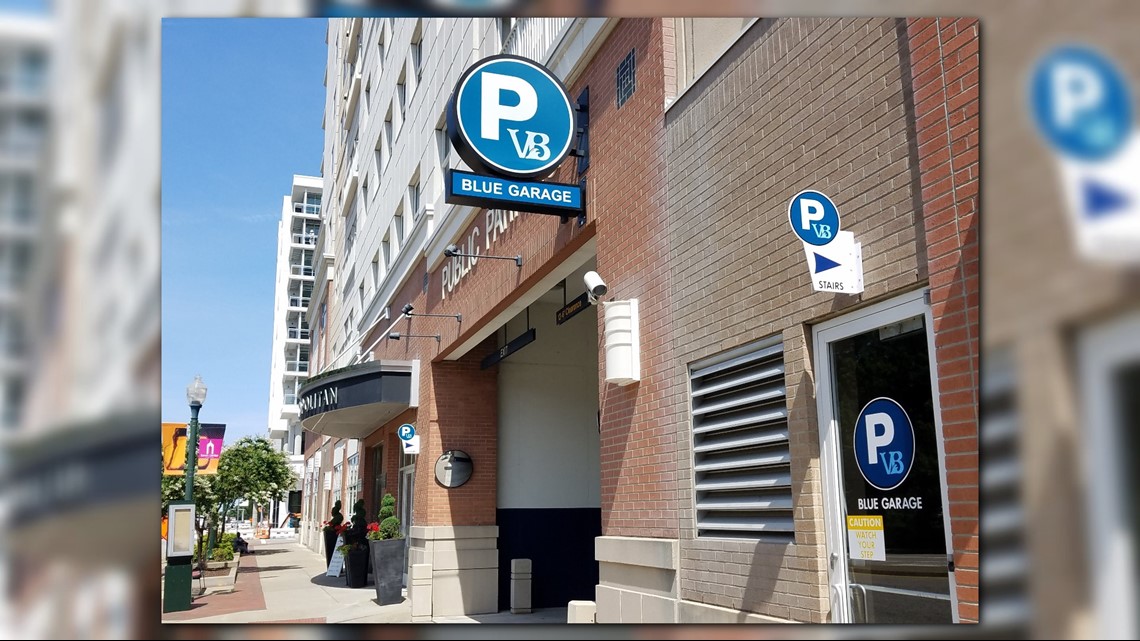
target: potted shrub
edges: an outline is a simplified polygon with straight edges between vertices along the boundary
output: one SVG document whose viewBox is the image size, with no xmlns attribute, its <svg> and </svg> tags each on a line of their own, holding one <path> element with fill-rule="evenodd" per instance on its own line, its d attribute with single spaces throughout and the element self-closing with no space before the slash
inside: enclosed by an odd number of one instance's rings
<svg viewBox="0 0 1140 641">
<path fill-rule="evenodd" d="M 400 528 L 400 521 L 395 516 L 395 498 L 389 493 L 383 497 L 379 514 L 380 522 L 369 523 L 367 536 L 369 541 L 374 580 L 378 603 L 382 605 L 402 602 L 401 590 L 405 565 L 405 547 Z"/>
<path fill-rule="evenodd" d="M 365 587 L 367 583 L 369 559 L 369 548 L 366 537 L 367 531 L 364 503 L 363 498 L 355 503 L 352 520 L 352 526 L 346 530 L 344 536 L 346 545 L 341 548 L 345 555 L 346 578 L 348 587 L 353 588 Z"/>
<path fill-rule="evenodd" d="M 331 561 L 336 544 L 337 538 L 344 530 L 343 522 L 344 518 L 341 512 L 341 501 L 337 500 L 334 504 L 331 511 L 332 515 L 330 520 L 326 521 L 322 524 L 323 529 L 326 559 L 326 567 L 331 566 Z"/>
</svg>

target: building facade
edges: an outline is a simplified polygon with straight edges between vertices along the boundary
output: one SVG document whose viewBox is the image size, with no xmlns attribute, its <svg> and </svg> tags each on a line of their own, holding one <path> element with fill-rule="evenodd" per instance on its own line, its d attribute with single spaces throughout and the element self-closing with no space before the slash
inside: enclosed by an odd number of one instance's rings
<svg viewBox="0 0 1140 641">
<path fill-rule="evenodd" d="M 27 386 L 27 325 L 25 292 L 43 228 L 44 171 L 47 160 L 49 100 L 48 62 L 53 30 L 47 18 L 27 16 L 5 16 L 0 27 L 0 353 L 3 363 L 0 378 L 0 424 L 9 431 L 20 427 Z"/>
<path fill-rule="evenodd" d="M 314 286 L 316 249 L 321 217 L 321 178 L 294 175 L 290 194 L 284 197 L 278 229 L 277 262 L 274 307 L 273 342 L 268 413 L 268 436 L 275 447 L 286 454 L 297 479 L 297 485 L 284 500 L 277 502 L 270 511 L 270 519 L 274 527 L 288 527 L 289 515 L 301 513 L 304 437 L 298 418 L 297 393 L 308 376 L 310 359 L 310 329 L 306 315 Z"/>
<path fill-rule="evenodd" d="M 492 612 L 510 607 L 512 560 L 530 559 L 534 608 L 592 600 L 599 623 L 786 621 L 949 622 L 978 620 L 977 300 L 978 22 L 875 19 L 588 19 L 331 19 L 323 167 L 324 205 L 316 283 L 309 311 L 315 376 L 299 391 L 301 424 L 318 436 L 306 449 L 306 534 L 315 550 L 332 501 L 362 498 L 373 521 L 384 493 L 394 494 L 407 542 L 413 616 Z M 584 185 L 585 216 L 582 220 L 448 203 L 443 185 L 447 169 L 466 169 L 448 139 L 445 107 L 457 80 L 476 61 L 502 52 L 546 65 L 578 104 L 583 132 L 549 181 Z M 789 225 L 789 200 L 807 188 L 827 193 L 862 248 L 865 289 L 855 295 L 814 291 L 805 253 Z M 910 461 L 888 448 L 881 461 L 898 465 L 901 480 L 887 488 L 869 467 L 868 447 L 891 447 L 909 424 Z M 900 408 L 897 430 L 864 421 L 881 396 Z M 585 299 L 587 272 L 596 272 L 607 284 L 595 305 Z M 420 452 L 411 455 L 396 432 L 407 423 L 415 428 Z M 636 339 L 618 332 L 619 313 L 633 318 Z M 637 366 L 618 365 L 633 350 Z"/>
</svg>

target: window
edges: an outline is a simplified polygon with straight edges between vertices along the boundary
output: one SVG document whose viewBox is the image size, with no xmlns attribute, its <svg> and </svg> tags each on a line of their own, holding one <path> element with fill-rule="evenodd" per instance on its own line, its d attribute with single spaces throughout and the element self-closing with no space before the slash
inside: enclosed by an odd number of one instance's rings
<svg viewBox="0 0 1140 641">
<path fill-rule="evenodd" d="M 358 291 L 358 297 L 360 308 L 362 311 L 366 308 L 365 303 L 365 284 L 363 278 L 359 284 Z"/>
<path fill-rule="evenodd" d="M 618 65 L 616 73 L 617 107 L 620 108 L 631 98 L 636 89 L 636 58 L 635 49 L 631 49 L 623 61 Z"/>
<path fill-rule="evenodd" d="M 379 35 L 377 41 L 377 47 L 379 66 L 383 66 L 385 51 L 386 29 L 386 23 L 379 23 Z"/>
<path fill-rule="evenodd" d="M 369 202 L 368 198 L 369 192 L 368 188 L 369 186 L 369 174 L 365 173 L 365 174 L 361 182 L 362 186 L 362 199 L 367 207 L 368 202 Z"/>
<path fill-rule="evenodd" d="M 343 465 L 337 462 L 333 469 L 333 477 L 332 481 L 333 499 L 334 502 L 342 500 L 341 495 L 342 481 Z M 346 510 L 342 507 L 342 514 L 345 512 L 351 512 L 351 509 Z M 342 502 L 342 506 L 345 504 Z"/>
<path fill-rule="evenodd" d="M 109 81 L 101 97 L 99 104 L 100 113 L 99 118 L 100 122 L 98 143 L 99 155 L 103 169 L 109 168 L 119 146 L 124 115 L 124 93 L 125 71 L 123 63 L 123 50 L 121 47 L 119 54 L 109 75 Z"/>
<path fill-rule="evenodd" d="M 393 223 L 395 230 L 397 252 L 403 248 L 403 242 L 405 233 L 404 230 L 404 218 L 402 210 L 396 213 L 393 219 Z"/>
<path fill-rule="evenodd" d="M 445 124 L 441 124 L 435 131 L 437 150 L 439 161 L 439 167 L 444 171 L 450 168 L 450 155 L 451 145 L 449 141 Z M 446 180 L 446 176 L 441 173 L 441 179 Z"/>
<path fill-rule="evenodd" d="M 422 33 L 423 19 L 418 19 L 413 33 L 410 48 L 410 55 L 413 72 L 418 86 L 418 82 L 421 77 L 422 65 Z"/>
<path fill-rule="evenodd" d="M 778 336 L 742 347 L 691 366 L 690 373 L 696 506 L 697 536 L 789 542 L 794 538 L 789 444 L 782 341 Z"/>
<path fill-rule="evenodd" d="M 401 127 L 405 117 L 406 107 L 406 80 L 404 74 L 402 74 L 396 86 L 396 94 L 401 124 Z"/>
<path fill-rule="evenodd" d="M 327 303 L 323 302 L 320 309 L 319 324 L 319 330 L 322 334 L 324 331 L 326 326 L 327 314 Z"/>
<path fill-rule="evenodd" d="M 501 46 L 505 48 L 515 23 L 515 18 L 509 17 L 502 17 L 498 19 L 499 34 Z"/>
<path fill-rule="evenodd" d="M 421 193 L 418 179 L 408 187 L 408 206 L 414 220 L 418 220 L 420 209 L 420 197 Z"/>
<path fill-rule="evenodd" d="M 368 122 L 367 117 L 370 107 L 371 78 L 369 80 L 364 91 L 363 111 L 363 115 L 361 119 L 364 122 Z"/>
<path fill-rule="evenodd" d="M 348 459 L 347 500 L 345 504 L 347 508 L 345 512 L 350 513 L 354 506 L 359 495 L 361 487 L 359 472 L 359 454 L 352 454 Z"/>
<path fill-rule="evenodd" d="M 346 342 L 351 339 L 355 325 L 354 324 L 354 310 L 350 310 L 347 318 L 344 324 L 344 336 Z"/>
<path fill-rule="evenodd" d="M 391 157 L 392 151 L 393 127 L 392 109 L 390 108 L 386 117 L 383 128 L 382 142 L 383 146 L 383 152 L 381 158 L 381 170 L 385 170 Z"/>
<path fill-rule="evenodd" d="M 382 246 L 383 262 L 386 272 L 391 263 L 391 255 L 390 236 L 386 234 L 382 242 Z"/>
</svg>

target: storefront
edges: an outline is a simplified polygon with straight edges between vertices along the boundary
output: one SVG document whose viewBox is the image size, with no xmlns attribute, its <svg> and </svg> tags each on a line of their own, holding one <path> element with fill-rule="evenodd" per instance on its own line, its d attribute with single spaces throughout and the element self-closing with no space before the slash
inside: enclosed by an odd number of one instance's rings
<svg viewBox="0 0 1140 641">
<path fill-rule="evenodd" d="M 533 212 L 478 206 L 478 198 L 512 197 L 511 187 L 462 181 L 436 207 L 450 209 L 389 302 L 390 316 L 361 336 L 367 362 L 310 382 L 302 392 L 304 426 L 332 438 L 361 439 L 361 495 L 374 515 L 383 492 L 395 495 L 407 537 L 413 617 L 484 613 L 510 609 L 512 561 L 530 560 L 532 607 L 564 607 L 571 599 L 595 602 L 597 623 L 792 621 L 944 622 L 977 620 L 977 369 L 976 114 L 954 157 L 976 154 L 950 189 L 934 156 L 952 154 L 948 145 L 926 144 L 931 118 L 916 125 L 916 112 L 931 111 L 906 78 L 941 60 L 910 41 L 926 33 L 919 20 L 746 20 L 702 74 L 679 75 L 670 61 L 687 53 L 683 20 L 627 19 L 570 32 L 591 55 L 575 66 L 552 55 L 545 67 L 565 85 L 575 127 L 589 133 L 567 143 L 576 155 L 530 181 L 581 188 L 579 210 Z M 809 187 L 828 192 L 863 251 L 859 294 L 816 291 L 807 255 L 789 225 L 789 199 Z M 521 129 L 502 145 L 541 163 L 558 137 Z M 371 400 L 349 408 L 336 382 L 363 375 L 385 377 Z M 789 81 L 816 68 L 844 70 L 843 89 Z M 381 400 L 398 363 L 407 391 Z M 412 424 L 420 451 L 410 456 L 398 430 Z M 812 56 L 787 56 L 787 48 L 810 44 Z M 326 502 L 309 521 L 327 519 Z M 545 198 L 530 189 L 518 198 Z"/>
</svg>

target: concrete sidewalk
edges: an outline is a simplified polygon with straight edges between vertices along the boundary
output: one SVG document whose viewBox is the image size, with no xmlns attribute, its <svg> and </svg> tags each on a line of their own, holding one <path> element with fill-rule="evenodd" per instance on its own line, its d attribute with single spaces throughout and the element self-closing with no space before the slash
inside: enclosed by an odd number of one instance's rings
<svg viewBox="0 0 1140 641">
<path fill-rule="evenodd" d="M 195 606 L 190 611 L 163 616 L 164 622 L 223 623 L 268 623 L 272 622 L 323 623 L 411 623 L 410 605 L 406 598 L 402 603 L 382 606 L 375 602 L 374 587 L 351 589 L 346 586 L 345 577 L 325 577 L 325 556 L 312 552 L 293 540 L 250 546 L 255 554 L 243 556 L 234 593 L 212 595 L 195 600 Z M 240 602 L 246 606 L 237 611 L 232 608 Z"/>
</svg>

